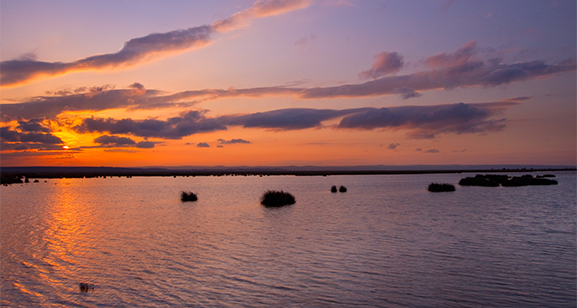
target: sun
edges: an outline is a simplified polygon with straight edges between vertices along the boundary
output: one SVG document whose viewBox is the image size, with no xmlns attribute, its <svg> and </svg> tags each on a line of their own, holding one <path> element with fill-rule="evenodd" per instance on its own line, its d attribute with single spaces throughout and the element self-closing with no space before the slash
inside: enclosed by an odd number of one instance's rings
<svg viewBox="0 0 577 308">
<path fill-rule="evenodd" d="M 64 151 L 65 150 L 68 150 L 69 148 L 69 146 L 65 146 L 67 145 L 63 146 Z"/>
</svg>

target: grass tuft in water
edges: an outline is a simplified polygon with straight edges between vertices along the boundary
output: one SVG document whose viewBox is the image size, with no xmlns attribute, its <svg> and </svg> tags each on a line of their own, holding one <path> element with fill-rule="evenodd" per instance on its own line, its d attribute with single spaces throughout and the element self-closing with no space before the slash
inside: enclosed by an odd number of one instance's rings
<svg viewBox="0 0 577 308">
<path fill-rule="evenodd" d="M 261 198 L 261 204 L 267 207 L 278 207 L 292 204 L 297 203 L 293 195 L 287 192 L 282 191 L 272 191 L 270 190 L 265 192 Z"/>
</svg>

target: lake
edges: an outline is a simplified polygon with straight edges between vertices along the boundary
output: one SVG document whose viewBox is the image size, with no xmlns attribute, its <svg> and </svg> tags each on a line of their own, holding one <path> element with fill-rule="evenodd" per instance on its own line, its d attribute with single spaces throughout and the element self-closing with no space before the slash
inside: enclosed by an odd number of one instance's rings
<svg viewBox="0 0 577 308">
<path fill-rule="evenodd" d="M 202 307 L 577 307 L 576 172 L 555 172 L 559 185 L 522 187 L 457 187 L 456 192 L 430 193 L 426 187 L 432 182 L 458 183 L 461 178 L 475 174 L 296 176 L 155 177 L 68 179 L 41 179 L 39 183 L 18 184 L 0 188 L 1 282 L 1 305 L 12 307 L 158 307 L 177 306 Z M 268 189 L 288 191 L 296 197 L 296 204 L 280 208 L 266 208 L 260 205 L 260 196 Z M 194 202 L 180 202 L 181 190 L 194 191 L 200 200 Z M 95 285 L 91 292 L 79 292 L 79 282 Z M 331 185 L 348 187 L 347 193 L 330 193 Z"/>
</svg>

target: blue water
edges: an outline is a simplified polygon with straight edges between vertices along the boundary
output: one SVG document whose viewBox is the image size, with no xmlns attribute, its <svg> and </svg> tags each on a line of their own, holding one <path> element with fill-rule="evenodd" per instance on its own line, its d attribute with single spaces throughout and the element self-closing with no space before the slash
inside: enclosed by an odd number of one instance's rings
<svg viewBox="0 0 577 308">
<path fill-rule="evenodd" d="M 472 174 L 384 175 L 310 177 L 281 176 L 259 177 L 155 177 L 72 179 L 56 179 L 0 188 L 1 281 L 1 305 L 9 307 L 165 307 L 169 306 L 216 307 L 577 307 L 576 173 L 556 172 L 559 185 L 527 187 L 458 187 L 454 193 L 429 193 L 426 188 L 430 182 L 458 183 L 459 179 Z M 296 197 L 296 204 L 281 208 L 266 208 L 259 204 L 259 197 L 268 189 L 289 191 Z M 198 202 L 184 203 L 178 198 L 181 190 L 190 190 L 198 193 Z M 94 290 L 87 293 L 79 291 L 79 282 L 94 284 Z M 346 185 L 347 193 L 330 193 L 331 185 Z"/>
</svg>

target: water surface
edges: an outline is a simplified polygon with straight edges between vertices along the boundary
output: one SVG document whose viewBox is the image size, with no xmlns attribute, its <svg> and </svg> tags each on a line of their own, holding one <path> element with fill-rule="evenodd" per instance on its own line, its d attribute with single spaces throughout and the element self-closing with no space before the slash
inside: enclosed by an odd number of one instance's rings
<svg viewBox="0 0 577 308">
<path fill-rule="evenodd" d="M 559 185 L 531 187 L 457 187 L 457 192 L 432 194 L 426 190 L 430 182 L 456 183 L 467 174 L 394 175 L 370 175 L 311 177 L 278 176 L 260 177 L 156 177 L 69 179 L 55 179 L 1 188 L 1 304 L 12 307 L 135 307 L 195 306 L 200 307 L 258 307 L 271 306 L 304 307 L 571 307 L 577 306 L 576 185 L 575 172 L 556 172 Z M 263 208 L 258 200 L 266 189 L 284 189 L 296 197 L 297 203 L 283 208 Z M 198 202 L 184 203 L 178 198 L 181 190 L 192 190 L 200 196 Z M 94 292 L 82 293 L 77 286 L 81 281 L 95 284 Z M 346 185 L 347 193 L 330 193 L 331 185 Z"/>
</svg>

